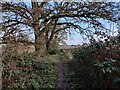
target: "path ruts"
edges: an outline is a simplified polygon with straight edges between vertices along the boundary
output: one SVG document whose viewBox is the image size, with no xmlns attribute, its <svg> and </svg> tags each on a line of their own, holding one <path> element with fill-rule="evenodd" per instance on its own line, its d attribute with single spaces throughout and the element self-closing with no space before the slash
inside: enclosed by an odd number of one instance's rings
<svg viewBox="0 0 120 90">
<path fill-rule="evenodd" d="M 66 90 L 70 87 L 69 86 L 65 79 L 64 70 L 63 62 L 62 58 L 59 58 L 57 61 L 56 67 L 57 79 L 57 86 L 55 86 L 59 89 Z"/>
</svg>

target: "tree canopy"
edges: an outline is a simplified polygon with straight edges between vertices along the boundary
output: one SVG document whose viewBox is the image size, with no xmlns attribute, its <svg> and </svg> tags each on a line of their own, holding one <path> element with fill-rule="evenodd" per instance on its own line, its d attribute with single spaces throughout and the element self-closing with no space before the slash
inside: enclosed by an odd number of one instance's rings
<svg viewBox="0 0 120 90">
<path fill-rule="evenodd" d="M 80 33 L 81 34 L 88 36 L 91 35 L 91 37 L 93 33 L 99 32 L 102 30 L 107 30 L 107 29 L 103 24 L 101 20 L 106 20 L 114 22 L 118 21 L 117 20 L 117 18 L 115 16 L 117 9 L 114 8 L 118 7 L 118 5 L 114 3 L 110 2 L 50 2 L 52 1 L 46 2 L 34 2 L 34 0 L 30 0 L 32 1 L 27 3 L 25 2 L 2 2 L 2 13 L 3 17 L 2 22 L 0 22 L 2 25 L 2 31 L 4 32 L 4 36 L 6 36 L 12 34 L 16 35 L 18 32 L 33 31 L 33 33 L 35 37 L 35 42 L 34 44 L 37 52 L 38 50 L 40 54 L 42 54 L 47 51 L 46 50 L 50 48 L 50 44 L 51 42 L 58 32 L 67 32 L 72 35 L 72 31 L 76 31 Z M 44 49 L 44 50 L 41 49 L 45 48 Z"/>
</svg>

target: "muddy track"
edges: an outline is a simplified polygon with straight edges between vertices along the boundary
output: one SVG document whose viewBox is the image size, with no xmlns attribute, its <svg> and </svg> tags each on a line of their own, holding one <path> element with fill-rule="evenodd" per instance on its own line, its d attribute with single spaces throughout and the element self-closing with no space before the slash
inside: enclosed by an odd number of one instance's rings
<svg viewBox="0 0 120 90">
<path fill-rule="evenodd" d="M 63 63 L 63 59 L 62 58 L 58 58 L 56 66 L 57 80 L 56 85 L 57 83 L 56 87 L 60 89 L 65 90 L 69 88 L 69 86 L 66 80 L 65 81 L 65 76 Z"/>
</svg>

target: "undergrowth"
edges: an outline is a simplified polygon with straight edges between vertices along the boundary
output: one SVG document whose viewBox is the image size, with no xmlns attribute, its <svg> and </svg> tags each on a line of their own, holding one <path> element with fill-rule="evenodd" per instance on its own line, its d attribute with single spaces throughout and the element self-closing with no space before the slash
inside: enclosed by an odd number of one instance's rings
<svg viewBox="0 0 120 90">
<path fill-rule="evenodd" d="M 118 45 L 110 45 L 112 46 L 105 44 L 107 43 L 96 43 L 86 46 L 84 46 L 81 48 L 73 52 L 73 57 L 72 61 L 69 61 L 64 64 L 66 68 L 65 71 L 66 75 L 65 73 L 66 78 L 70 85 L 70 88 L 105 88 L 119 88 L 120 86 L 120 52 L 119 54 L 120 48 L 119 49 Z"/>
<path fill-rule="evenodd" d="M 3 67 L 3 71 L 2 75 L 3 83 L 2 81 L 3 85 L 3 89 L 22 89 L 20 88 L 25 89 L 31 89 L 40 90 L 40 88 L 54 88 L 55 86 L 56 75 L 55 71 L 54 67 L 55 69 L 55 62 L 50 60 L 51 59 L 43 58 L 39 59 L 41 60 L 35 60 L 35 57 L 31 54 L 26 52 L 22 54 L 20 54 L 16 52 L 7 52 L 4 54 Z"/>
</svg>

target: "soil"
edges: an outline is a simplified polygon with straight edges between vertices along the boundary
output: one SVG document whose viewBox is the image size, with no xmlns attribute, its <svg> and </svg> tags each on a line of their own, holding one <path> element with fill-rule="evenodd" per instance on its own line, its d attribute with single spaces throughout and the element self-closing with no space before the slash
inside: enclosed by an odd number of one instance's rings
<svg viewBox="0 0 120 90">
<path fill-rule="evenodd" d="M 57 80 L 56 85 L 57 83 L 56 87 L 60 89 L 65 90 L 69 88 L 69 85 L 65 79 L 65 75 L 64 71 L 63 60 L 64 59 L 60 58 L 57 60 L 56 68 L 57 76 Z"/>
</svg>

